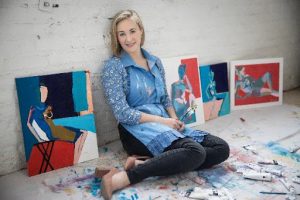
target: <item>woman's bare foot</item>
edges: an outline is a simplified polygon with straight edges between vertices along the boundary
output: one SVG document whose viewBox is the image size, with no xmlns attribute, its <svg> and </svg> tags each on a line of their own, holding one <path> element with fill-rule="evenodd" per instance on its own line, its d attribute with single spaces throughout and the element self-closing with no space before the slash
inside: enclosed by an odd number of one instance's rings
<svg viewBox="0 0 300 200">
<path fill-rule="evenodd" d="M 150 158 L 151 157 L 145 156 L 131 155 L 133 156 L 129 156 L 126 161 L 125 164 L 124 169 L 127 170 L 128 170 L 140 164 L 143 164 L 146 160 Z"/>
<path fill-rule="evenodd" d="M 115 168 L 112 168 L 109 172 L 102 177 L 101 186 L 101 195 L 104 199 L 105 200 L 110 200 L 112 196 L 112 193 L 114 190 L 112 183 L 112 176 L 117 173 L 119 172 L 119 170 Z"/>
<path fill-rule="evenodd" d="M 114 168 L 113 167 L 110 171 L 110 172 L 103 176 L 101 183 L 101 194 L 104 199 L 105 200 L 110 200 L 114 191 L 121 189 L 129 185 L 130 183 L 129 179 L 127 175 L 126 171 L 119 171 L 118 169 Z"/>
</svg>

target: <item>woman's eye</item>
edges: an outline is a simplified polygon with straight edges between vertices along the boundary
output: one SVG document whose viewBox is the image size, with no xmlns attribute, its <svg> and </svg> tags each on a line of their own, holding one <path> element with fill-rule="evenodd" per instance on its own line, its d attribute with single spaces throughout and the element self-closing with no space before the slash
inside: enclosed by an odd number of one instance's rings
<svg viewBox="0 0 300 200">
<path fill-rule="evenodd" d="M 126 34 L 123 33 L 119 33 L 119 36 L 124 36 Z"/>
<path fill-rule="evenodd" d="M 136 30 L 132 30 L 129 32 L 134 33 L 136 32 Z"/>
</svg>

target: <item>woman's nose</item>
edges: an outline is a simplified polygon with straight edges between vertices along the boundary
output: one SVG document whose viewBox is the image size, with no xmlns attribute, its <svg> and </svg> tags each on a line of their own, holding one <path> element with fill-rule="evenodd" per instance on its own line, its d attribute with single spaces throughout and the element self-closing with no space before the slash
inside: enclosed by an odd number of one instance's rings
<svg viewBox="0 0 300 200">
<path fill-rule="evenodd" d="M 126 37 L 126 41 L 130 42 L 132 39 L 132 37 L 129 33 Z"/>
</svg>

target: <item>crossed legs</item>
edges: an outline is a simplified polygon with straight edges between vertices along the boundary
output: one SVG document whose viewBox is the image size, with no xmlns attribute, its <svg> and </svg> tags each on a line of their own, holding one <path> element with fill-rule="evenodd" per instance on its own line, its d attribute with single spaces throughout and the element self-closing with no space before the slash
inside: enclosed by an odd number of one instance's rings
<svg viewBox="0 0 300 200">
<path fill-rule="evenodd" d="M 145 157 L 151 157 L 144 161 L 136 162 L 138 158 L 128 167 L 126 171 L 120 171 L 114 168 L 102 178 L 101 192 L 105 200 L 111 199 L 112 193 L 117 190 L 125 187 L 131 184 L 134 184 L 139 182 L 146 178 L 154 176 L 166 176 L 189 171 L 207 168 L 220 163 L 227 159 L 229 155 L 229 145 L 222 139 L 212 135 L 208 134 L 200 144 L 189 138 L 184 138 L 176 140 L 168 147 L 167 147 L 163 153 L 155 157 L 144 147 L 146 149 L 138 149 L 135 154 L 135 147 L 128 137 L 132 137 L 136 140 L 130 133 L 122 132 L 120 130 L 120 137 L 124 148 L 128 153 L 141 155 Z M 143 144 L 139 144 L 140 147 L 143 147 Z M 119 130 L 123 128 L 119 126 Z M 144 155 L 139 153 L 144 152 Z"/>
</svg>

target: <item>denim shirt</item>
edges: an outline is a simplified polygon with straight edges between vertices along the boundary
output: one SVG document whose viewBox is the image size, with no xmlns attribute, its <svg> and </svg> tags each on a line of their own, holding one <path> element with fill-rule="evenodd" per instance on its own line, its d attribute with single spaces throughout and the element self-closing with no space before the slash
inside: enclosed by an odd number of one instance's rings
<svg viewBox="0 0 300 200">
<path fill-rule="evenodd" d="M 121 54 L 120 58 L 114 56 L 107 61 L 104 66 L 101 76 L 102 85 L 104 89 L 105 96 L 108 103 L 111 107 L 114 115 L 118 122 L 127 124 L 131 125 L 138 124 L 141 116 L 141 112 L 135 109 L 130 105 L 128 104 L 126 95 L 129 95 L 130 90 L 129 85 L 130 80 L 126 69 L 132 66 L 138 67 L 135 63 L 127 53 L 123 51 Z M 159 72 L 161 79 L 163 85 L 159 85 L 159 93 L 165 93 L 161 95 L 161 102 L 165 109 L 172 106 L 171 101 L 167 94 L 167 91 L 165 86 L 165 73 L 161 61 L 157 57 L 150 55 L 146 50 L 142 49 L 143 53 L 147 60 L 149 66 L 152 71 L 155 64 L 159 70 Z M 158 74 L 156 70 L 154 70 L 157 76 L 158 78 Z"/>
<path fill-rule="evenodd" d="M 190 128 L 186 128 L 182 133 L 165 125 L 155 122 L 139 123 L 142 112 L 167 118 L 169 117 L 166 109 L 172 105 L 166 89 L 165 76 L 164 69 L 160 60 L 143 49 L 141 50 L 148 63 L 150 70 L 148 71 L 137 65 L 132 59 L 129 54 L 124 51 L 121 53 L 120 57 L 112 57 L 106 62 L 102 72 L 102 76 L 101 78 L 105 96 L 108 103 L 111 107 L 114 115 L 118 122 L 122 124 L 126 129 L 146 146 L 153 155 L 157 155 L 163 152 L 165 148 L 169 146 L 174 140 L 188 136 L 194 138 L 197 142 L 201 142 L 206 132 L 196 131 Z"/>
</svg>

